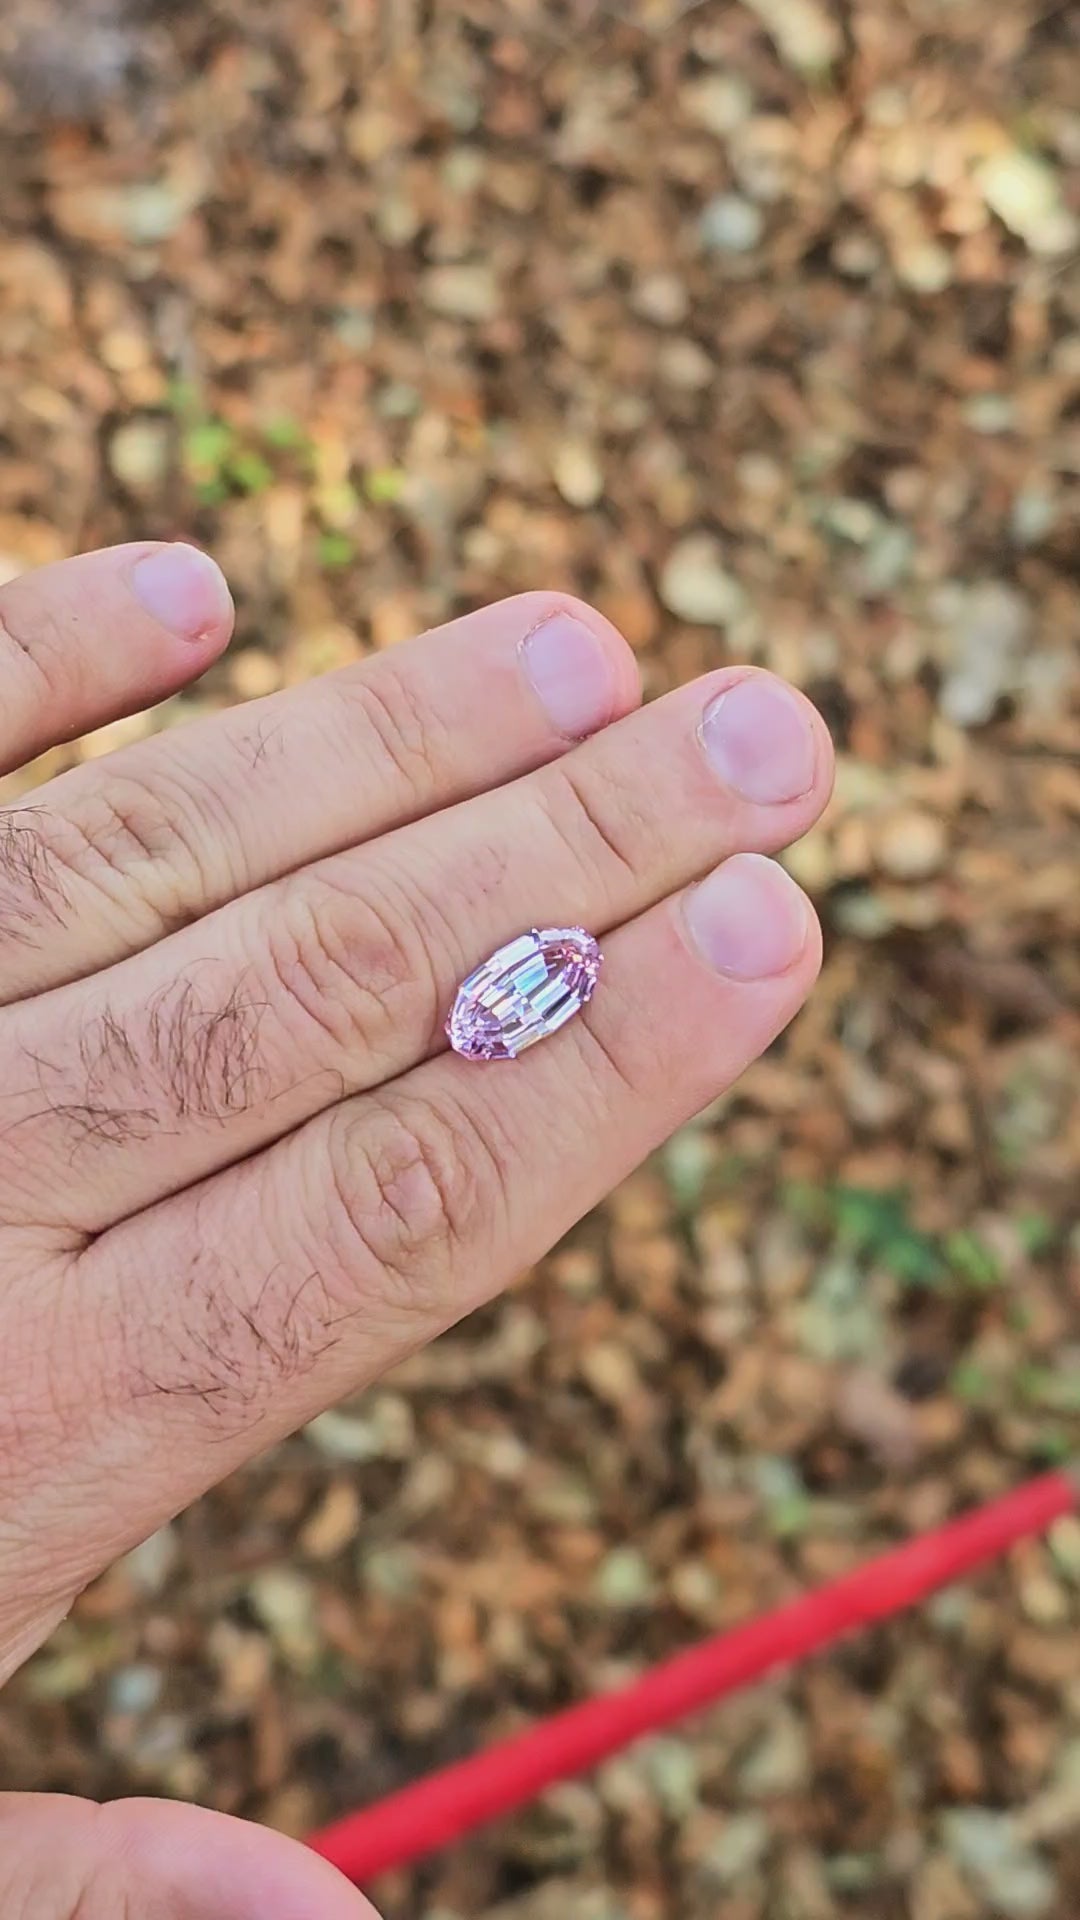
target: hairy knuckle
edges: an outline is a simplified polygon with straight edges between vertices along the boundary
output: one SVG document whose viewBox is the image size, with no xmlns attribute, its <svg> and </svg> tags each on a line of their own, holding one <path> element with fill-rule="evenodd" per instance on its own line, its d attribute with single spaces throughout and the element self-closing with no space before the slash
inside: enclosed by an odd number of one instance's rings
<svg viewBox="0 0 1080 1920">
<path fill-rule="evenodd" d="M 43 807 L 13 805 L 0 810 L 0 932 L 10 941 L 32 940 L 34 928 L 42 924 L 60 921 L 69 902 L 64 862 L 55 845 L 55 818 Z"/>
<path fill-rule="evenodd" d="M 426 1321 L 439 1320 L 450 1298 L 452 1275 L 461 1253 L 479 1240 L 486 1201 L 485 1166 L 467 1151 L 463 1132 L 424 1099 L 414 1095 L 357 1115 L 344 1115 L 331 1131 L 330 1162 L 332 1204 L 329 1227 L 335 1264 L 351 1291 L 359 1289 Z"/>
<path fill-rule="evenodd" d="M 190 917 L 203 893 L 203 878 L 196 850 L 196 836 L 185 831 L 185 811 L 174 795 L 137 778 L 115 774 L 80 794 L 78 803 L 63 813 L 42 806 L 12 807 L 0 814 L 0 924 L 15 935 L 39 922 L 60 919 L 71 902 L 72 888 L 85 884 L 129 919 L 143 920 L 148 908 L 157 926 L 170 927 Z"/>
<path fill-rule="evenodd" d="M 12 806 L 0 812 L 0 926 L 10 939 L 30 939 L 36 927 L 63 921 L 76 889 L 85 884 L 130 918 L 150 903 L 158 920 L 176 921 L 181 901 L 198 899 L 201 882 L 196 863 L 179 822 L 183 813 L 164 796 L 137 780 L 113 777 L 81 796 L 79 805 L 64 813 L 42 805 Z"/>
</svg>

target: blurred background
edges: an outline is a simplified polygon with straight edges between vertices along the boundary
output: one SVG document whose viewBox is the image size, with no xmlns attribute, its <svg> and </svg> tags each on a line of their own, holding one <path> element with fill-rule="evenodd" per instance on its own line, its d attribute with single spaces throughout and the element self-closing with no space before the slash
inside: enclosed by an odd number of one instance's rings
<svg viewBox="0 0 1080 1920">
<path fill-rule="evenodd" d="M 840 780 L 828 819 L 789 859 L 822 908 L 829 953 L 820 989 L 788 1035 L 727 1099 L 670 1143 L 511 1295 L 209 1497 L 96 1583 L 0 1707 L 0 1785 L 191 1797 L 298 1832 L 790 1594 L 1080 1448 L 1080 889 L 1077 885 L 1080 427 L 1080 15 L 1041 0 L 220 0 L 6 0 L 0 25 L 0 569 L 3 575 L 112 539 L 191 536 L 215 551 L 239 601 L 236 644 L 198 690 L 46 757 L 23 784 L 145 732 L 309 677 L 516 588 L 562 585 L 593 599 L 629 636 L 650 694 L 729 658 L 762 661 L 807 689 L 835 732 Z M 1080 1522 L 1067 1521 L 970 1587 L 624 1757 L 378 1894 L 391 1920 L 979 1920 L 1070 1920 L 1080 1903 Z"/>
</svg>

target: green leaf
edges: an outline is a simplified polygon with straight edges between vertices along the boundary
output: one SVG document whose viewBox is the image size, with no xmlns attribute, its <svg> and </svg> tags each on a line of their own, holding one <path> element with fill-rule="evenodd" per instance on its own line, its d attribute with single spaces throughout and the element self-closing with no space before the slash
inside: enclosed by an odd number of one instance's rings
<svg viewBox="0 0 1080 1920">
<path fill-rule="evenodd" d="M 1043 1390 L 1048 1374 L 1048 1369 L 1031 1362 L 1018 1368 L 1013 1377 L 1013 1386 L 1018 1397 L 1032 1404 L 1037 1404 L 1041 1401 Z"/>
<path fill-rule="evenodd" d="M 945 1270 L 943 1261 L 937 1245 L 932 1239 L 912 1228 L 897 1232 L 881 1250 L 881 1260 L 897 1279 L 909 1285 L 932 1288 L 940 1284 Z"/>
<path fill-rule="evenodd" d="M 1038 1259 L 1053 1247 L 1058 1232 L 1053 1218 L 1035 1211 L 1019 1215 L 1015 1222 L 1017 1234 L 1025 1251 L 1031 1259 Z"/>
<path fill-rule="evenodd" d="M 1061 1415 L 1080 1414 L 1080 1373 L 1065 1373 L 1048 1366 L 1032 1364 L 1018 1369 L 1014 1382 L 1018 1395 L 1033 1406 Z"/>
<path fill-rule="evenodd" d="M 833 1190 L 832 1203 L 838 1235 L 855 1253 L 879 1262 L 906 1284 L 930 1287 L 939 1284 L 945 1270 L 938 1242 L 913 1226 L 908 1217 L 908 1197 L 902 1190 L 881 1191 L 841 1186 Z"/>
<path fill-rule="evenodd" d="M 343 568 L 351 564 L 355 557 L 355 547 L 347 535 L 332 531 L 323 531 L 319 538 L 317 550 L 318 561 L 322 567 L 330 570 Z"/>
<path fill-rule="evenodd" d="M 802 1224 L 810 1228 L 821 1230 L 832 1224 L 834 1215 L 831 1195 L 811 1182 L 802 1180 L 789 1180 L 782 1185 L 781 1194 L 784 1205 Z"/>
<path fill-rule="evenodd" d="M 1068 1434 L 1058 1429 L 1049 1429 L 1035 1437 L 1032 1443 L 1031 1452 L 1033 1459 L 1042 1461 L 1051 1466 L 1066 1464 L 1072 1459 L 1074 1449 L 1073 1443 Z"/>
<path fill-rule="evenodd" d="M 228 478 L 239 491 L 248 494 L 255 494 L 266 491 L 274 482 L 274 471 L 261 455 L 251 450 L 242 449 L 229 457 L 227 464 Z"/>
<path fill-rule="evenodd" d="M 857 1250 L 879 1251 L 892 1240 L 908 1231 L 907 1198 L 903 1191 L 894 1189 L 883 1191 L 838 1185 L 833 1190 L 831 1198 L 833 1215 L 838 1232 L 849 1245 Z"/>
<path fill-rule="evenodd" d="M 961 1361 L 953 1371 L 950 1382 L 953 1394 L 959 1399 L 973 1405 L 983 1404 L 993 1399 L 993 1381 L 985 1369 L 973 1361 Z"/>
<path fill-rule="evenodd" d="M 224 421 L 209 419 L 197 423 L 187 429 L 183 438 L 183 452 L 185 464 L 198 478 L 211 479 L 219 476 L 234 447 L 234 432 Z"/>
<path fill-rule="evenodd" d="M 775 1538 L 781 1539 L 795 1538 L 805 1533 L 812 1523 L 814 1515 L 813 1503 L 807 1495 L 792 1495 L 776 1502 L 768 1511 L 768 1523 Z"/>
<path fill-rule="evenodd" d="M 364 490 L 367 497 L 373 504 L 392 504 L 400 498 L 407 480 L 406 472 L 396 468 L 374 469 L 366 475 L 364 481 Z"/>
<path fill-rule="evenodd" d="M 305 449 L 310 445 L 310 438 L 303 426 L 290 416 L 280 415 L 269 420 L 261 427 L 261 435 L 266 444 L 277 450 L 286 451 Z"/>
<path fill-rule="evenodd" d="M 972 1231 L 958 1230 L 947 1236 L 944 1251 L 952 1271 L 976 1290 L 989 1291 L 1001 1285 L 1002 1277 L 1000 1266 L 995 1256 Z"/>
<path fill-rule="evenodd" d="M 710 1139 L 697 1128 L 687 1127 L 674 1134 L 660 1153 L 669 1188 L 677 1206 L 683 1213 L 692 1212 L 701 1197 L 706 1178 L 715 1160 Z"/>
<path fill-rule="evenodd" d="M 200 399 L 198 390 L 194 383 L 178 376 L 169 382 L 166 390 L 165 405 L 173 414 L 181 417 L 193 415 L 200 410 Z"/>
</svg>

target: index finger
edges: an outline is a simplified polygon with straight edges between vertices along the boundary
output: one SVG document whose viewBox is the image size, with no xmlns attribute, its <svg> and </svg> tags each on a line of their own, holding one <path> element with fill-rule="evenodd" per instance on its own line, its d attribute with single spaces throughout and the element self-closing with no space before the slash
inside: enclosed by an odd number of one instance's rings
<svg viewBox="0 0 1080 1920">
<path fill-rule="evenodd" d="M 79 556 L 15 577 L 0 588 L 0 772 L 22 765 L 40 751 L 121 715 L 137 711 L 179 689 L 202 672 L 227 644 L 233 625 L 233 603 L 223 576 L 211 558 L 190 545 L 138 542 Z"/>
<path fill-rule="evenodd" d="M 637 705 L 640 691 L 634 655 L 605 618 L 567 594 L 534 592 L 497 603 L 332 674 L 159 735 L 67 772 L 34 793 L 24 814 L 0 813 L 0 881 L 12 937 L 0 938 L 0 1004 L 83 977 L 147 947 L 171 930 L 268 881 L 531 770 Z M 20 860 L 2 861 L 4 818 L 12 825 Z M 50 598 L 39 575 L 33 616 L 41 625 Z M 91 673 L 90 646 L 84 639 L 81 672 Z"/>
</svg>

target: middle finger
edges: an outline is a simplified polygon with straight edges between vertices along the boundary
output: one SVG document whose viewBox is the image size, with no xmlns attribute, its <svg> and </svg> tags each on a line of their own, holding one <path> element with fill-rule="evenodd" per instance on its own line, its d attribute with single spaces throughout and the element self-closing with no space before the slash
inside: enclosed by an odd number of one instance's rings
<svg viewBox="0 0 1080 1920">
<path fill-rule="evenodd" d="M 831 780 L 831 750 L 823 724 L 809 703 L 769 675 L 742 668 L 713 674 L 623 720 L 536 773 L 258 890 L 102 975 L 8 1012 L 8 1030 L 33 1068 L 30 1085 L 8 1091 L 2 1151 L 24 1160 L 8 1190 L 24 1194 L 33 1168 L 32 1218 L 90 1233 L 256 1150 L 339 1099 L 391 1079 L 441 1045 L 441 1023 L 458 980 L 489 952 L 528 925 L 576 923 L 603 934 L 737 851 L 773 852 L 805 831 L 826 804 Z"/>
</svg>

